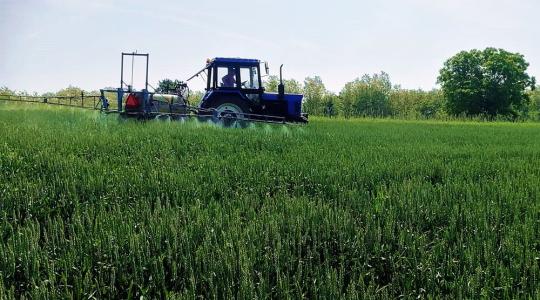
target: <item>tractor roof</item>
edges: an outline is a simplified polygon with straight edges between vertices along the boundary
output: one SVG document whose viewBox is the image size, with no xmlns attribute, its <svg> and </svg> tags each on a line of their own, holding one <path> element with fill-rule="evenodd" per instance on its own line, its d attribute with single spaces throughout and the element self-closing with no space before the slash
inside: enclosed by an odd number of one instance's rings
<svg viewBox="0 0 540 300">
<path fill-rule="evenodd" d="M 246 65 L 250 65 L 259 64 L 260 62 L 259 60 L 255 59 L 234 58 L 229 58 L 217 57 L 211 61 L 212 63 L 225 64 L 233 64 Z"/>
<path fill-rule="evenodd" d="M 207 59 L 207 63 L 205 67 L 194 75 L 185 81 L 189 81 L 195 77 L 196 77 L 201 73 L 206 71 L 208 67 L 214 66 L 216 65 L 221 67 L 226 66 L 224 67 L 233 66 L 247 66 L 249 67 L 258 65 L 261 63 L 260 60 L 255 59 L 233 58 L 229 58 L 217 57 L 213 59 Z"/>
</svg>

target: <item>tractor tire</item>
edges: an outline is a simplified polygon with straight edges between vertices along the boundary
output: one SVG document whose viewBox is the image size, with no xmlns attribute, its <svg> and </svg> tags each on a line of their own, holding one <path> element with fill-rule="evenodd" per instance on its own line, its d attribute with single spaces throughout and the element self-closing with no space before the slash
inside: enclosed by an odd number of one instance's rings
<svg viewBox="0 0 540 300">
<path fill-rule="evenodd" d="M 250 119 L 243 114 L 251 114 L 252 112 L 250 106 L 246 102 L 236 98 L 230 99 L 222 99 L 212 102 L 209 108 L 217 109 L 217 121 L 222 123 L 226 127 L 245 127 L 248 120 Z"/>
</svg>

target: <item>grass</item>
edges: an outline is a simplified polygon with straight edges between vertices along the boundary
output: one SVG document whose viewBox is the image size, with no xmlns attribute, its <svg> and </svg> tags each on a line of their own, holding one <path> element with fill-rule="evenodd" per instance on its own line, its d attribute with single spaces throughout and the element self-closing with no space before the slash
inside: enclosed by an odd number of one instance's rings
<svg viewBox="0 0 540 300">
<path fill-rule="evenodd" d="M 375 120 L 340 120 L 314 119 L 309 125 L 288 127 L 263 125 L 245 129 L 225 129 L 200 123 L 140 122 L 123 121 L 91 112 L 38 105 L 12 105 L 0 103 L 0 268 L 0 298 L 191 298 L 382 298 L 411 297 L 440 298 L 538 298 L 540 287 L 540 124 Z"/>
</svg>

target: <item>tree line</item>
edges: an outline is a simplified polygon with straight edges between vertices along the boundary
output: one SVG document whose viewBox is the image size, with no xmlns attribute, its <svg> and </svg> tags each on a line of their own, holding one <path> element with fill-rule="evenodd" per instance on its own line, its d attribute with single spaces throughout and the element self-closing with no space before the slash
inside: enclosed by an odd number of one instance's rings
<svg viewBox="0 0 540 300">
<path fill-rule="evenodd" d="M 307 77 L 303 83 L 293 79 L 284 80 L 286 92 L 304 94 L 303 110 L 310 115 L 332 117 L 391 117 L 407 119 L 444 119 L 452 117 L 482 117 L 493 120 L 493 116 L 482 114 L 453 113 L 448 107 L 448 101 L 442 89 L 435 89 L 427 91 L 419 89 L 405 89 L 398 85 L 392 85 L 389 75 L 385 71 L 377 74 L 365 75 L 346 84 L 338 94 L 327 90 L 320 76 Z M 540 85 L 538 89 L 526 91 L 527 100 L 508 116 L 500 114 L 498 119 L 507 119 L 540 120 Z M 275 76 L 270 76 L 265 85 L 267 91 L 276 92 L 279 79 Z"/>
<path fill-rule="evenodd" d="M 286 92 L 304 94 L 303 110 L 310 115 L 333 117 L 340 116 L 347 118 L 354 117 L 388 117 L 392 116 L 406 118 L 427 118 L 441 116 L 444 112 L 444 98 L 440 90 L 425 91 L 404 89 L 397 85 L 392 85 L 389 75 L 384 72 L 371 75 L 365 75 L 345 84 L 341 91 L 337 94 L 327 90 L 320 76 L 307 77 L 302 84 L 294 79 L 284 80 Z M 265 85 L 267 91 L 273 92 L 277 91 L 278 78 L 270 75 Z"/>
<path fill-rule="evenodd" d="M 427 91 L 406 89 L 392 83 L 389 74 L 384 72 L 364 75 L 346 83 L 339 93 L 329 92 L 320 76 L 307 77 L 301 82 L 294 79 L 284 79 L 286 93 L 304 94 L 303 110 L 310 115 L 332 117 L 391 117 L 413 119 L 445 118 L 454 117 L 478 117 L 487 119 L 530 120 L 540 120 L 540 93 L 536 86 L 535 78 L 528 75 L 526 71 L 529 65 L 521 54 L 508 52 L 502 49 L 488 48 L 484 50 L 462 51 L 445 62 L 437 79 L 441 88 Z M 79 88 L 70 86 L 55 93 L 47 93 L 40 96 L 80 96 L 83 91 Z M 265 90 L 269 92 L 277 92 L 279 81 L 278 76 L 268 76 L 264 82 Z M 203 93 L 199 91 L 190 93 L 189 101 L 193 106 L 199 101 Z M 25 94 L 4 87 L 0 89 L 0 94 Z M 90 94 L 97 94 L 97 91 L 84 92 Z"/>
<path fill-rule="evenodd" d="M 462 51 L 446 61 L 437 80 L 441 88 L 428 91 L 403 89 L 398 85 L 393 85 L 388 74 L 384 72 L 371 75 L 367 74 L 347 83 L 338 94 L 328 91 L 320 77 L 307 77 L 302 84 L 293 79 L 285 81 L 286 90 L 291 93 L 304 93 L 304 109 L 308 114 L 332 117 L 336 116 L 353 117 L 443 118 L 454 117 L 471 117 L 489 119 L 503 119 L 512 120 L 525 119 L 540 120 L 540 93 L 536 87 L 536 80 L 526 72 L 529 65 L 521 54 L 494 48 L 487 48 L 483 50 Z M 266 82 L 266 90 L 277 91 L 278 78 L 272 75 Z"/>
</svg>

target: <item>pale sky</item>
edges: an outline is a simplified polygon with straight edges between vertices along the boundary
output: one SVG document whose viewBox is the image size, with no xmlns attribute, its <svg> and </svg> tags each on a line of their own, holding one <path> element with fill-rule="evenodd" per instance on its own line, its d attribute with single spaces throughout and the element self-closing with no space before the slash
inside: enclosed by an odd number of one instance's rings
<svg viewBox="0 0 540 300">
<path fill-rule="evenodd" d="M 255 58 L 268 61 L 273 74 L 277 74 L 279 65 L 284 64 L 284 76 L 302 81 L 307 76 L 319 75 L 330 91 L 339 92 L 344 84 L 364 74 L 384 71 L 390 74 L 392 82 L 406 88 L 434 89 L 438 72 L 445 60 L 460 51 L 491 46 L 522 53 L 530 64 L 529 74 L 540 78 L 540 0 L 429 0 L 346 1 L 290 0 L 165 1 L 123 0 L 117 1 L 95 0 L 0 0 L 0 85 L 13 89 L 39 92 L 56 91 L 71 84 L 89 90 L 119 86 L 120 52 L 150 53 L 150 83 L 154 85 L 163 77 L 184 80 L 203 67 L 208 57 L 232 57 Z M 190 82 L 193 89 L 203 89 L 203 82 L 198 79 Z M 143 78 L 143 74 L 135 72 L 135 77 Z M 143 61 L 136 61 L 136 66 L 141 67 Z"/>
</svg>

